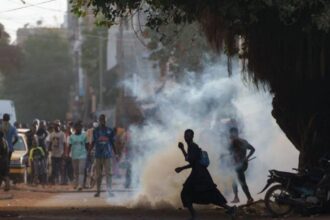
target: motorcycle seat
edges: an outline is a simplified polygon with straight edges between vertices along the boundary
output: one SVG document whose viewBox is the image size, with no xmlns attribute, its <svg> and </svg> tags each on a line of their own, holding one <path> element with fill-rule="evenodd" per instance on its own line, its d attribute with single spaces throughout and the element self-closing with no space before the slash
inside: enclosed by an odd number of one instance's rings
<svg viewBox="0 0 330 220">
<path fill-rule="evenodd" d="M 286 178 L 297 178 L 301 177 L 299 174 L 295 173 L 293 173 L 281 171 L 274 170 L 274 173 L 279 176 Z"/>
</svg>

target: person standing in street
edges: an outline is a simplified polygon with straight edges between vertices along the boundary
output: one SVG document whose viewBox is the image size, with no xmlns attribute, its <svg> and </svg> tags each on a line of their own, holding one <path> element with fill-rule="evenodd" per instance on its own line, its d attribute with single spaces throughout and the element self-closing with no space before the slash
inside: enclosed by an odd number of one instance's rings
<svg viewBox="0 0 330 220">
<path fill-rule="evenodd" d="M 46 154 L 43 147 L 39 146 L 37 134 L 33 138 L 32 143 L 32 147 L 30 151 L 29 156 L 30 163 L 33 168 L 33 171 L 32 184 L 36 185 L 41 184 L 44 186 L 46 183 L 46 164 L 45 160 L 46 158 Z"/>
<path fill-rule="evenodd" d="M 1 187 L 3 180 L 5 183 L 5 185 L 4 190 L 7 191 L 9 190 L 9 181 L 8 164 L 8 160 L 9 156 L 8 155 L 9 151 L 8 150 L 8 146 L 7 142 L 4 137 L 4 135 L 2 131 L 0 131 L 0 185 Z"/>
<path fill-rule="evenodd" d="M 10 124 L 10 115 L 6 113 L 3 116 L 2 124 L 1 126 L 1 130 L 3 133 L 8 145 L 8 163 L 7 170 L 9 176 L 11 158 L 14 151 L 14 146 L 18 140 L 18 136 L 16 128 Z M 9 190 L 9 182 L 8 185 L 7 190 Z"/>
<path fill-rule="evenodd" d="M 63 181 L 63 177 L 62 180 L 60 178 L 61 174 L 61 170 L 64 151 L 65 137 L 64 131 L 63 133 L 60 128 L 61 124 L 59 120 L 55 120 L 57 121 L 54 121 L 54 131 L 50 134 L 49 141 L 49 148 L 48 150 L 51 154 L 51 173 L 50 180 L 51 184 L 60 183 L 60 179 L 61 181 Z"/>
<path fill-rule="evenodd" d="M 93 130 L 93 142 L 92 146 L 95 147 L 95 153 L 96 173 L 97 191 L 95 197 L 100 197 L 103 170 L 105 171 L 106 185 L 109 196 L 115 196 L 111 191 L 112 183 L 112 173 L 111 166 L 112 150 L 115 154 L 117 160 L 118 159 L 118 155 L 114 146 L 114 138 L 115 134 L 113 129 L 107 127 L 106 122 L 106 117 L 103 113 L 99 117 L 99 126 Z"/>
<path fill-rule="evenodd" d="M 245 194 L 247 198 L 247 204 L 251 204 L 254 201 L 250 193 L 249 188 L 246 182 L 245 171 L 247 170 L 248 166 L 248 162 L 251 158 L 252 156 L 255 152 L 255 148 L 245 140 L 239 137 L 238 130 L 236 127 L 232 127 L 234 128 L 230 128 L 229 134 L 230 136 L 230 141 L 229 152 L 231 156 L 232 164 L 232 166 L 236 173 L 237 179 L 241 186 L 243 191 Z M 234 203 L 239 203 L 240 201 L 238 195 L 238 191 L 237 182 L 233 180 L 233 191 L 235 196 L 233 201 L 231 202 Z"/>
<path fill-rule="evenodd" d="M 85 133 L 82 133 L 82 126 L 81 122 L 77 122 L 74 127 L 75 131 L 74 130 L 74 134 L 71 135 L 69 139 L 69 150 L 72 154 L 73 167 L 74 175 L 74 188 L 79 190 L 80 191 L 82 190 L 84 183 L 84 174 L 86 159 L 88 146 L 88 142 L 87 137 Z"/>
<path fill-rule="evenodd" d="M 36 135 L 37 130 L 37 126 L 36 123 L 32 123 L 32 124 L 29 130 L 25 133 L 27 146 L 28 148 L 28 155 L 30 155 L 30 151 L 32 150 L 33 146 L 33 141 Z M 33 164 L 28 163 L 29 168 L 30 167 L 27 178 L 27 183 L 29 184 L 33 184 L 33 179 L 35 175 L 34 174 L 34 168 Z"/>
<path fill-rule="evenodd" d="M 94 162 L 95 158 L 95 149 L 93 149 L 93 133 L 94 129 L 98 127 L 98 123 L 96 122 L 94 122 L 89 125 L 87 130 L 86 133 L 88 143 L 88 147 L 86 161 L 85 167 L 84 184 L 84 188 L 88 188 L 91 187 L 91 183 L 90 183 L 92 171 L 92 166 Z"/>
<path fill-rule="evenodd" d="M 73 169 L 72 156 L 71 151 L 69 147 L 70 141 L 70 137 L 72 134 L 73 127 L 73 123 L 72 121 L 68 121 L 64 132 L 65 134 L 65 141 L 64 154 L 62 168 L 62 176 L 63 178 L 62 183 L 63 185 L 67 185 L 68 183 L 73 181 Z"/>
<path fill-rule="evenodd" d="M 41 122 L 40 120 L 40 123 L 36 132 L 37 138 L 38 136 L 38 142 L 40 144 L 38 145 L 42 147 L 45 153 L 46 153 L 46 141 L 48 134 L 46 127 L 46 121 L 42 120 Z"/>
</svg>

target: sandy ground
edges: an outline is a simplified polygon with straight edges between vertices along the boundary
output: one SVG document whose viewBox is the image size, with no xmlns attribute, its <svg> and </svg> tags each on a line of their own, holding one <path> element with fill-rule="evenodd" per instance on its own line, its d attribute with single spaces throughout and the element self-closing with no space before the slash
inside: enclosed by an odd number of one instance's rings
<svg viewBox="0 0 330 220">
<path fill-rule="evenodd" d="M 185 210 L 174 208 L 156 209 L 131 207 L 129 208 L 119 205 L 118 200 L 126 197 L 129 198 L 131 191 L 120 190 L 114 191 L 116 197 L 108 198 L 105 192 L 99 198 L 94 198 L 94 191 L 75 192 L 70 186 L 52 187 L 31 187 L 20 185 L 7 193 L 0 191 L 0 219 L 24 219 L 28 220 L 32 219 L 49 220 L 55 219 L 64 220 L 70 219 L 77 220 L 137 220 L 177 220 L 188 219 L 188 214 Z M 236 219 L 248 220 L 256 219 L 260 220 L 269 219 L 273 219 L 263 212 L 263 207 L 262 203 L 258 203 L 247 209 L 240 208 L 240 214 Z M 232 219 L 225 215 L 222 209 L 210 208 L 198 210 L 198 220 Z M 312 219 L 323 220 L 330 219 L 330 216 L 314 216 L 306 218 L 292 216 L 285 219 Z"/>
</svg>

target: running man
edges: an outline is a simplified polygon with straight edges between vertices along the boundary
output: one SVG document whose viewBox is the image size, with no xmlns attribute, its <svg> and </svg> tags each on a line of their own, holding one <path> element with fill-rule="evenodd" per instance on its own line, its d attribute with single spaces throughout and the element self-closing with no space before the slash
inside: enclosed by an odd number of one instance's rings
<svg viewBox="0 0 330 220">
<path fill-rule="evenodd" d="M 188 209 L 191 215 L 191 220 L 195 219 L 196 214 L 192 204 L 214 204 L 222 207 L 227 210 L 227 214 L 234 215 L 236 212 L 236 207 L 231 207 L 227 205 L 227 201 L 218 189 L 206 167 L 200 161 L 202 152 L 198 145 L 193 142 L 194 133 L 192 129 L 187 129 L 184 134 L 184 138 L 188 146 L 188 152 L 186 152 L 183 143 L 179 142 L 178 146 L 182 152 L 186 160 L 189 164 L 185 166 L 176 168 L 175 171 L 178 173 L 186 169 L 192 169 L 191 173 L 183 185 L 183 189 L 181 193 L 181 199 L 184 207 Z"/>
</svg>

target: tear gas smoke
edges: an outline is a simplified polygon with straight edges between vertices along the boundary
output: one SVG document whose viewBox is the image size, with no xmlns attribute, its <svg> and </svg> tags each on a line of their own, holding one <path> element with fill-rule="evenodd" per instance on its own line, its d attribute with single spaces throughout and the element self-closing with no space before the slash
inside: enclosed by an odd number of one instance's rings
<svg viewBox="0 0 330 220">
<path fill-rule="evenodd" d="M 181 152 L 177 147 L 178 141 L 183 141 L 183 131 L 189 127 L 195 131 L 195 142 L 209 153 L 211 163 L 209 170 L 218 186 L 229 200 L 233 197 L 231 185 L 231 176 L 225 164 L 219 159 L 221 154 L 227 152 L 228 119 L 235 117 L 238 121 L 241 137 L 247 139 L 256 149 L 256 159 L 250 162 L 247 174 L 247 182 L 253 195 L 257 199 L 262 196 L 256 194 L 263 188 L 266 182 L 268 170 L 273 169 L 291 170 L 291 168 L 297 166 L 298 153 L 282 132 L 271 115 L 271 103 L 272 97 L 268 92 L 258 91 L 251 85 L 244 84 L 239 73 L 240 69 L 238 63 L 233 69 L 233 77 L 228 77 L 226 64 L 220 62 L 207 67 L 202 74 L 186 73 L 184 79 L 179 83 L 172 80 L 163 81 L 162 89 L 157 88 L 160 84 L 159 80 L 153 80 L 140 78 L 138 82 L 128 79 L 124 82 L 124 86 L 135 91 L 133 95 L 146 113 L 144 125 L 132 126 L 130 130 L 131 143 L 134 149 L 133 174 L 133 181 L 138 189 L 134 205 L 150 206 L 158 208 L 165 205 L 176 207 L 181 206 L 180 194 L 185 178 L 189 175 L 190 169 L 178 174 L 173 171 L 177 167 L 186 164 Z M 239 193 L 241 201 L 245 201 L 245 196 L 240 189 Z"/>
</svg>

